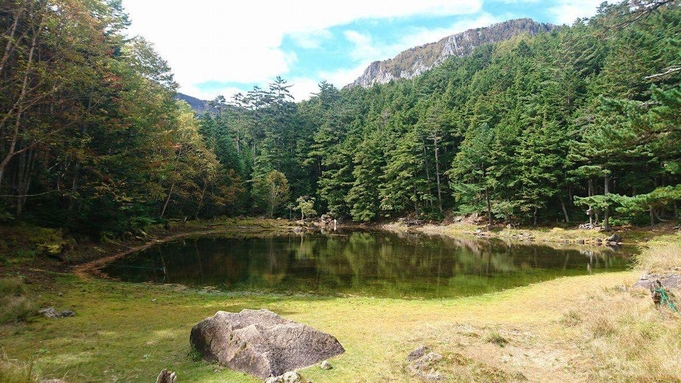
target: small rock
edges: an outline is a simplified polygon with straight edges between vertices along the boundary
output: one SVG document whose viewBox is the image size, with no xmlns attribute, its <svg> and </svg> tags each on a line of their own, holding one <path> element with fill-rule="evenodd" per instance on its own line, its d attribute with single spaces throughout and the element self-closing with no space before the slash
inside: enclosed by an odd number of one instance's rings
<svg viewBox="0 0 681 383">
<path fill-rule="evenodd" d="M 156 383 L 176 383 L 177 381 L 177 376 L 175 372 L 169 371 L 167 369 L 163 369 L 159 374 L 157 377 Z"/>
<path fill-rule="evenodd" d="M 617 234 L 613 234 L 607 238 L 606 239 L 607 242 L 612 242 L 617 243 L 622 241 L 622 237 Z"/>
<path fill-rule="evenodd" d="M 420 346 L 409 354 L 407 357 L 407 361 L 414 361 L 423 357 L 426 353 L 430 352 L 430 348 L 427 346 Z"/>
<path fill-rule="evenodd" d="M 291 372 L 286 372 L 283 376 L 283 382 L 286 383 L 302 383 L 302 378 L 298 373 L 294 371 L 289 371 Z"/>
<path fill-rule="evenodd" d="M 294 371 L 290 371 L 282 375 L 274 377 L 270 377 L 264 380 L 265 383 L 303 383 L 304 381 L 302 377 L 298 373 Z"/>
<path fill-rule="evenodd" d="M 52 307 L 50 307 L 39 310 L 39 314 L 40 314 L 47 318 L 53 318 L 72 317 L 76 315 L 75 311 L 70 310 L 66 310 L 59 313 Z"/>
<path fill-rule="evenodd" d="M 443 359 L 443 356 L 434 352 L 431 352 L 429 347 L 425 346 L 421 346 L 408 354 L 407 361 L 411 363 L 407 367 L 407 371 L 413 375 L 423 380 L 430 381 L 438 381 L 442 379 L 442 375 L 434 368 L 437 363 Z"/>
<path fill-rule="evenodd" d="M 329 370 L 333 368 L 331 364 L 326 360 L 325 360 L 321 362 L 320 367 L 325 370 Z"/>
<path fill-rule="evenodd" d="M 433 352 L 430 352 L 423 357 L 423 361 L 427 362 L 427 363 L 440 361 L 441 360 L 443 359 L 443 356 L 437 353 Z"/>
<path fill-rule="evenodd" d="M 70 310 L 66 310 L 61 312 L 60 317 L 72 317 L 76 315 L 76 313 L 74 311 Z"/>
<path fill-rule="evenodd" d="M 50 307 L 39 310 L 41 311 L 38 312 L 45 317 L 50 318 L 59 318 L 60 315 L 59 315 L 53 307 Z"/>
</svg>

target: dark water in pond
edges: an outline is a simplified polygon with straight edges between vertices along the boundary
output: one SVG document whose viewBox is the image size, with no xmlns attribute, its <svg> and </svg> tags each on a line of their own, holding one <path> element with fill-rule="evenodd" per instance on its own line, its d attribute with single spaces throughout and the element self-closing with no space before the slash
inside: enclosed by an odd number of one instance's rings
<svg viewBox="0 0 681 383">
<path fill-rule="evenodd" d="M 455 239 L 442 237 L 378 232 L 352 232 L 328 235 L 318 234 L 273 236 L 264 238 L 200 238 L 163 244 L 108 265 L 103 271 L 110 276 L 124 281 L 174 283 L 198 287 L 211 286 L 227 291 L 239 291 L 333 295 L 343 294 L 401 298 L 430 298 L 474 295 L 501 290 L 564 276 L 626 270 L 632 250 L 591 249 L 587 250 L 557 249 L 539 245 L 510 245 L 498 240 Z"/>
</svg>

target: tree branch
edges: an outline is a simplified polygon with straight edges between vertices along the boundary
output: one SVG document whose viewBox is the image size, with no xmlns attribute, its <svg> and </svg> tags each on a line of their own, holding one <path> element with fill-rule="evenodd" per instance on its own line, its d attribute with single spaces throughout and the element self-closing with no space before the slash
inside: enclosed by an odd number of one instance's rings
<svg viewBox="0 0 681 383">
<path fill-rule="evenodd" d="M 669 67 L 671 68 L 667 68 L 664 72 L 644 77 L 645 80 L 658 79 L 656 78 L 664 77 L 677 72 L 681 71 L 681 67 Z"/>
</svg>

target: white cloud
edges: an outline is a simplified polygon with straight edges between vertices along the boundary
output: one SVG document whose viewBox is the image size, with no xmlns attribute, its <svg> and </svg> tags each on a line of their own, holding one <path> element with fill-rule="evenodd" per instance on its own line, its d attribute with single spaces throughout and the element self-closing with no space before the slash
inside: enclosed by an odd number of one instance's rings
<svg viewBox="0 0 681 383">
<path fill-rule="evenodd" d="M 565 24 L 570 25 L 579 18 L 594 16 L 598 7 L 604 0 L 561 0 L 556 2 L 553 6 L 549 7 L 549 12 L 554 15 L 554 24 Z"/>
<path fill-rule="evenodd" d="M 483 0 L 422 0 L 417 1 L 393 0 L 349 0 L 330 2 L 315 0 L 255 0 L 241 1 L 195 0 L 190 3 L 179 0 L 122 0 L 133 22 L 129 33 L 142 35 L 155 44 L 157 51 L 168 61 L 183 92 L 209 100 L 220 94 L 230 97 L 237 89 L 227 88 L 208 92 L 199 90 L 199 85 L 206 82 L 227 83 L 232 82 L 256 84 L 264 88 L 277 76 L 283 76 L 295 85 L 291 90 L 297 100 L 309 98 L 309 91 L 317 92 L 317 82 L 326 80 L 340 88 L 356 79 L 372 61 L 390 58 L 411 47 L 437 41 L 446 36 L 472 28 L 485 26 L 518 16 L 481 13 Z M 410 30 L 403 38 L 387 44 L 357 31 L 346 31 L 345 38 L 353 43 L 347 54 L 358 60 L 359 65 L 354 68 L 316 74 L 310 74 L 309 78 L 290 79 L 287 75 L 299 59 L 294 51 L 283 52 L 280 47 L 284 36 L 289 36 L 302 48 L 319 48 L 332 37 L 329 28 L 364 19 L 435 15 L 440 16 L 467 15 L 473 18 L 455 24 L 448 28 L 432 29 L 425 28 Z M 554 23 L 572 23 L 576 18 L 592 16 L 601 0 L 559 0 L 540 3 L 536 0 L 484 0 L 499 5 L 524 3 L 530 6 L 545 6 L 555 17 Z"/>
<path fill-rule="evenodd" d="M 538 3 L 541 1 L 546 1 L 544 0 L 495 0 L 497 1 L 504 4 L 531 4 Z"/>
<path fill-rule="evenodd" d="M 239 1 L 194 0 L 190 3 L 178 0 L 123 0 L 124 7 L 131 16 L 133 24 L 129 31 L 131 35 L 141 34 L 154 43 L 158 51 L 170 64 L 182 91 L 195 90 L 197 85 L 208 81 L 254 83 L 271 81 L 275 76 L 286 74 L 295 60 L 295 56 L 281 51 L 279 47 L 285 34 L 290 34 L 299 42 L 311 47 L 321 43 L 328 35 L 327 28 L 360 19 L 399 17 L 415 15 L 455 15 L 476 13 L 480 8 L 482 0 L 431 0 L 409 1 L 378 0 L 374 1 L 358 0 L 347 0 L 340 2 L 324 2 L 316 0 L 278 1 L 259 0 Z"/>
<path fill-rule="evenodd" d="M 310 49 L 319 48 L 325 40 L 332 38 L 332 34 L 329 30 L 325 29 L 324 30 L 320 30 L 308 32 L 293 32 L 288 35 L 295 41 L 296 45 L 306 49 Z"/>
<path fill-rule="evenodd" d="M 472 28 L 484 27 L 504 20 L 485 13 L 475 18 L 456 23 L 446 28 L 429 29 L 425 28 L 410 30 L 404 37 L 392 44 L 387 44 L 375 41 L 371 35 L 349 30 L 344 32 L 345 38 L 353 44 L 353 48 L 349 53 L 354 60 L 361 61 L 364 68 L 373 61 L 391 58 L 403 51 L 413 47 L 435 42 L 447 36 L 465 31 Z"/>
<path fill-rule="evenodd" d="M 353 60 L 365 62 L 371 60 L 375 60 L 385 55 L 381 52 L 386 50 L 387 46 L 383 44 L 379 44 L 375 43 L 371 35 L 362 33 L 352 30 L 344 31 L 345 38 L 352 44 L 352 48 L 348 54 Z"/>
<path fill-rule="evenodd" d="M 432 29 L 422 28 L 407 35 L 398 43 L 402 51 L 412 47 L 438 41 L 445 37 L 471 29 L 483 27 L 487 27 L 493 24 L 498 23 L 511 18 L 496 17 L 488 13 L 484 13 L 473 19 L 467 19 L 456 23 L 446 28 Z"/>
<path fill-rule="evenodd" d="M 306 100 L 310 98 L 312 93 L 318 93 L 319 89 L 318 84 L 320 81 L 310 78 L 295 78 L 287 82 L 293 86 L 289 90 L 291 94 L 294 98 L 296 102 Z"/>
<path fill-rule="evenodd" d="M 318 74 L 320 81 L 326 81 L 340 89 L 347 85 L 351 83 L 363 74 L 370 62 L 363 62 L 352 68 L 343 68 L 333 71 L 323 71 Z"/>
<path fill-rule="evenodd" d="M 406 50 L 413 47 L 435 42 L 447 36 L 462 32 L 469 29 L 483 27 L 506 20 L 484 13 L 473 19 L 468 19 L 454 24 L 446 28 L 431 29 L 423 28 L 412 30 L 401 39 L 392 44 L 377 42 L 369 35 L 350 30 L 344 33 L 346 39 L 354 45 L 349 55 L 354 59 L 361 62 L 360 66 L 347 70 L 341 70 L 331 73 L 327 73 L 325 79 L 340 88 L 352 82 L 361 75 L 370 63 L 377 60 L 389 59 Z"/>
</svg>

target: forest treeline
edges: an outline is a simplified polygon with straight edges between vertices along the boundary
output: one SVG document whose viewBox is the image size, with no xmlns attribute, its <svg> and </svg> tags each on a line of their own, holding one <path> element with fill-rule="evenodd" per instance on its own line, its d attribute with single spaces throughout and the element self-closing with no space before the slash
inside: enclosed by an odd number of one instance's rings
<svg viewBox="0 0 681 383">
<path fill-rule="evenodd" d="M 477 214 L 491 221 L 527 224 L 586 221 L 590 218 L 607 226 L 612 223 L 651 224 L 677 216 L 681 190 L 681 8 L 678 0 L 639 0 L 601 6 L 595 16 L 538 36 L 522 35 L 501 43 L 480 46 L 468 57 L 454 58 L 414 79 L 380 85 L 339 89 L 325 81 L 308 101 L 296 102 L 290 94 L 288 81 L 278 77 L 265 89 L 257 88 L 228 100 L 220 96 L 211 103 L 217 112 L 197 117 L 185 103 L 176 101 L 176 86 L 169 66 L 142 37 L 126 39 L 127 18 L 119 0 L 5 0 L 0 3 L 1 52 L 0 73 L 0 222 L 22 220 L 99 236 L 113 236 L 171 218 L 206 218 L 241 215 L 285 217 L 324 213 L 361 222 L 408 216 L 437 221 L 445 216 Z"/>
</svg>

